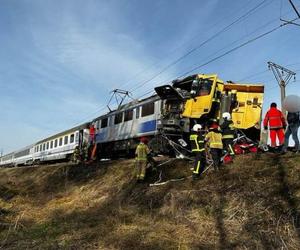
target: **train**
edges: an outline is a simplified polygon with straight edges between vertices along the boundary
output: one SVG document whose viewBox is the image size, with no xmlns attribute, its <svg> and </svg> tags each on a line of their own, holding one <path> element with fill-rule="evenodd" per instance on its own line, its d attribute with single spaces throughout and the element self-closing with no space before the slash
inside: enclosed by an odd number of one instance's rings
<svg viewBox="0 0 300 250">
<path fill-rule="evenodd" d="M 170 140 L 176 142 L 180 140 L 186 142 L 192 126 L 198 122 L 207 128 L 212 122 L 222 122 L 221 113 L 230 112 L 236 128 L 241 129 L 253 140 L 259 140 L 264 88 L 264 84 L 246 84 L 222 81 L 216 74 L 196 74 L 180 79 L 176 79 L 169 84 L 160 86 L 155 88 L 155 94 L 140 100 L 135 100 L 119 106 L 119 107 L 88 122 L 41 140 L 17 151 L 5 155 L 0 158 L 0 166 L 12 166 L 29 165 L 61 161 L 70 161 L 74 155 L 75 151 L 88 145 L 89 151 L 96 158 L 111 158 L 121 155 L 130 156 L 134 154 L 134 150 L 139 142 L 139 138 L 146 136 L 149 140 L 149 145 L 153 151 L 163 153 L 171 153 Z"/>
</svg>

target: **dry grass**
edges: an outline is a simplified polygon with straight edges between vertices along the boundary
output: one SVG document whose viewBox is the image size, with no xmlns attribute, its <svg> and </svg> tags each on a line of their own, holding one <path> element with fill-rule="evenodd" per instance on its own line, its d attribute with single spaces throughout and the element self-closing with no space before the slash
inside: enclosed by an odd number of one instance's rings
<svg viewBox="0 0 300 250">
<path fill-rule="evenodd" d="M 300 249 L 300 212 L 299 208 L 300 188 L 299 178 L 300 174 L 299 156 L 291 154 L 280 156 L 269 154 L 262 155 L 246 155 L 237 158 L 234 164 L 228 166 L 218 173 L 208 171 L 202 180 L 194 181 L 188 178 L 183 181 L 171 183 L 161 186 L 151 187 L 147 186 L 156 180 L 158 173 L 153 173 L 144 184 L 136 184 L 133 177 L 133 160 L 125 160 L 91 166 L 74 166 L 65 164 L 35 168 L 0 169 L 0 247 L 7 249 L 24 249 L 28 248 L 39 249 Z M 190 176 L 189 165 L 181 161 L 162 167 L 164 179 Z"/>
</svg>

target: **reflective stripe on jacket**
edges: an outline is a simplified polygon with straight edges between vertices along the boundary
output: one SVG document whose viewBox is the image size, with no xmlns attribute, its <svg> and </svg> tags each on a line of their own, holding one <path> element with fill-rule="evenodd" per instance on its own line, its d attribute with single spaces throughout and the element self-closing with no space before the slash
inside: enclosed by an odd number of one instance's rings
<svg viewBox="0 0 300 250">
<path fill-rule="evenodd" d="M 147 160 L 147 156 L 150 150 L 149 150 L 148 146 L 143 143 L 141 143 L 137 146 L 136 150 L 135 155 L 136 153 L 136 160 L 142 161 L 146 161 Z"/>
<path fill-rule="evenodd" d="M 192 152 L 200 152 L 205 150 L 204 143 L 204 136 L 200 134 L 194 133 L 190 135 L 190 140 Z"/>
<path fill-rule="evenodd" d="M 235 130 L 233 121 L 229 120 L 224 120 L 224 121 L 220 126 L 222 131 L 223 137 L 221 138 L 226 139 L 233 139 L 235 134 Z"/>
<path fill-rule="evenodd" d="M 211 131 L 206 135 L 205 140 L 208 141 L 209 145 L 210 148 L 214 148 L 223 149 L 222 136 L 223 135 L 219 132 Z"/>
<path fill-rule="evenodd" d="M 272 129 L 278 129 L 282 128 L 286 126 L 286 122 L 284 117 L 281 111 L 274 107 L 273 108 L 272 106 L 266 114 L 264 120 L 264 127 L 267 127 L 269 123 L 269 128 Z"/>
</svg>

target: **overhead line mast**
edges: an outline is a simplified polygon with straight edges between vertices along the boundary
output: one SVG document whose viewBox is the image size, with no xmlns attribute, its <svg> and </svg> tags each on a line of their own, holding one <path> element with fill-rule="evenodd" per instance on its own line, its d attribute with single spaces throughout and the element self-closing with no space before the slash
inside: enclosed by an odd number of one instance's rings
<svg viewBox="0 0 300 250">
<path fill-rule="evenodd" d="M 285 116 L 286 115 L 286 111 L 283 106 L 283 103 L 286 96 L 286 93 L 285 88 L 293 76 L 295 81 L 295 79 L 296 73 L 284 67 L 279 65 L 272 62 L 268 62 L 268 66 L 270 70 L 271 69 L 277 81 L 280 88 L 281 94 L 281 104 L 282 112 Z"/>
</svg>

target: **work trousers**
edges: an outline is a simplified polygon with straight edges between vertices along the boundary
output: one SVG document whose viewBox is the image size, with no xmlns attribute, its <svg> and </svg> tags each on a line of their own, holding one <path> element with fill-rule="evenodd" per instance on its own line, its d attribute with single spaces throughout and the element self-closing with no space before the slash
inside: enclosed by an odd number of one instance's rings
<svg viewBox="0 0 300 250">
<path fill-rule="evenodd" d="M 292 137 L 295 143 L 295 150 L 300 150 L 299 143 L 298 135 L 298 131 L 299 125 L 297 124 L 289 124 L 285 133 L 285 137 L 284 148 L 285 151 L 287 149 L 289 142 L 289 138 L 291 134 L 292 136 Z"/>
<path fill-rule="evenodd" d="M 279 146 L 280 146 L 284 144 L 285 137 L 284 135 L 284 131 L 281 127 L 280 129 L 270 129 L 270 135 L 271 143 L 271 147 L 276 147 L 276 137 L 278 138 L 279 142 Z"/>
<path fill-rule="evenodd" d="M 217 170 L 220 168 L 221 163 L 222 149 L 216 148 L 211 148 L 210 151 L 213 162 L 214 169 Z"/>
<path fill-rule="evenodd" d="M 206 158 L 205 151 L 200 151 L 202 152 L 194 152 L 196 157 L 195 156 L 194 169 L 193 174 L 197 176 L 200 176 L 203 172 L 205 168 L 206 162 Z"/>
<path fill-rule="evenodd" d="M 223 146 L 227 152 L 228 154 L 229 152 L 230 156 L 234 156 L 235 154 L 233 147 L 233 138 L 227 138 L 222 140 L 223 142 Z"/>
<path fill-rule="evenodd" d="M 145 160 L 136 160 L 136 176 L 138 180 L 144 180 L 146 171 L 147 161 Z"/>
</svg>

